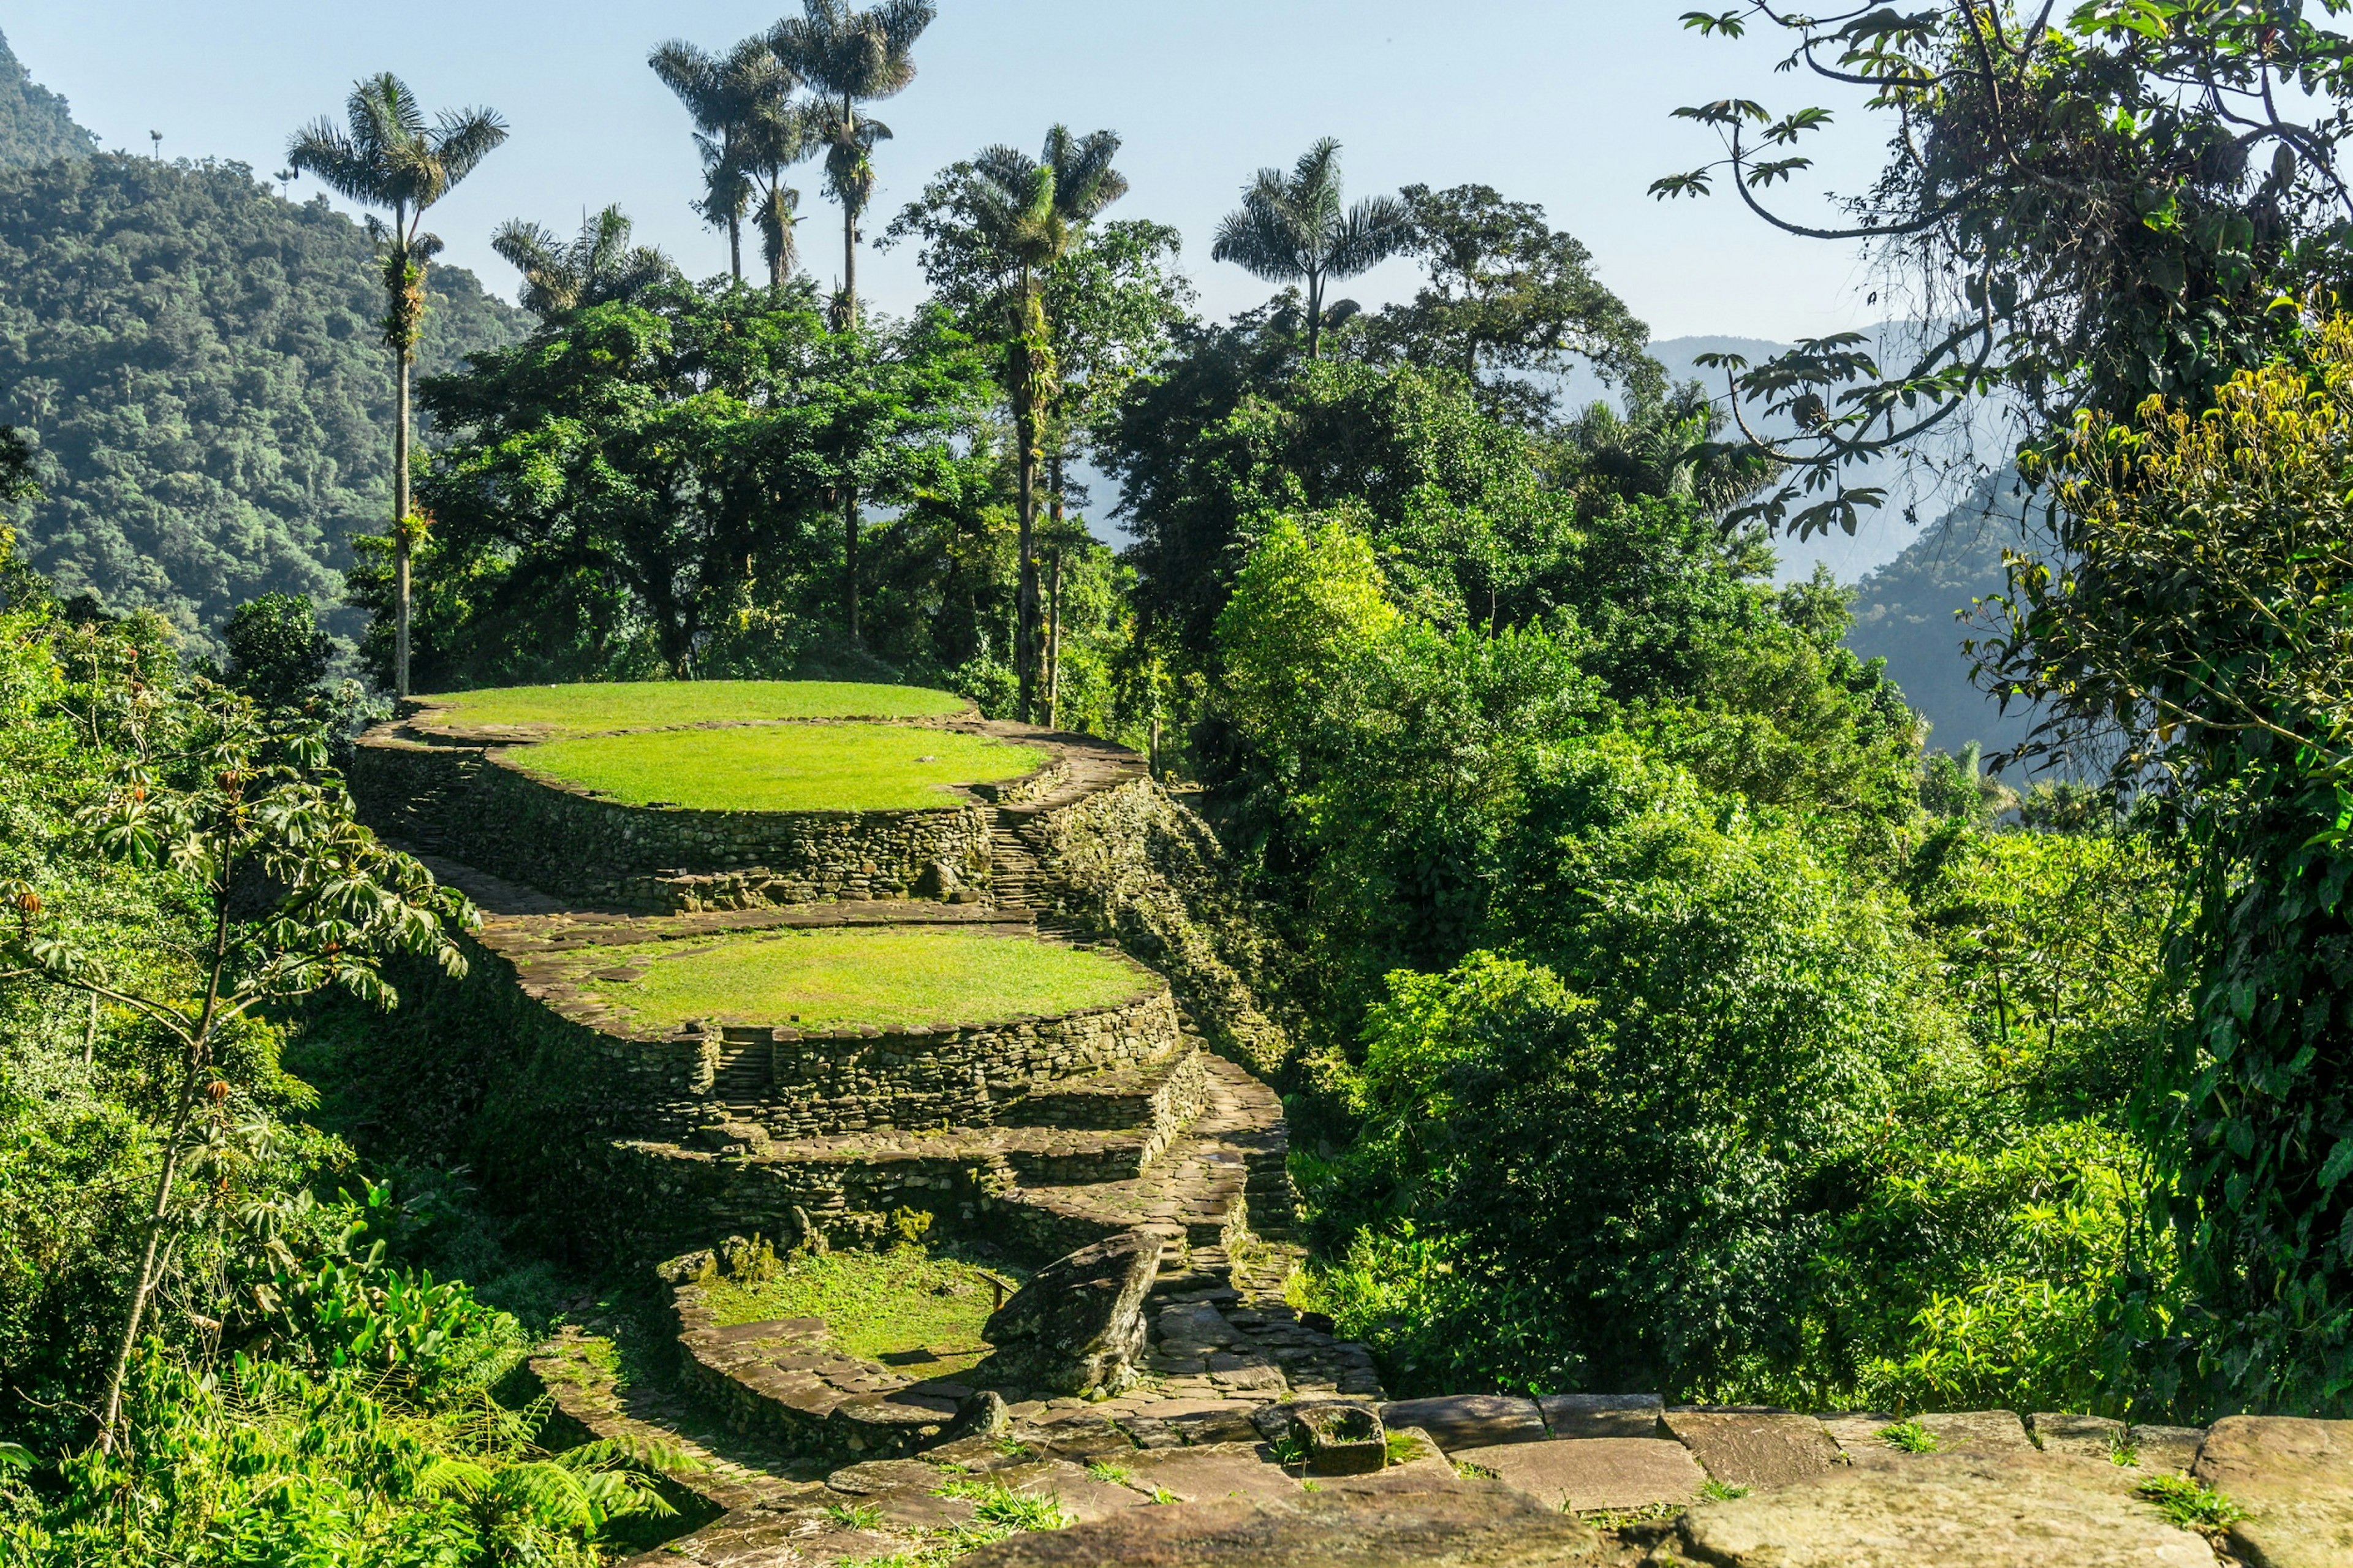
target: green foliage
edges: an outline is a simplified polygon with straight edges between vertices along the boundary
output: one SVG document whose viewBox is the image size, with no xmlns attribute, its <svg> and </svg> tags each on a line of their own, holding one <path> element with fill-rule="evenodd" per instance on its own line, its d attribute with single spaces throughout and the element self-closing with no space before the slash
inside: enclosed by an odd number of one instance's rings
<svg viewBox="0 0 2353 1568">
<path fill-rule="evenodd" d="M 0 169 L 33 166 L 57 160 L 87 158 L 98 153 L 97 138 L 72 120 L 66 100 L 36 83 L 4 39 L 0 37 Z"/>
<path fill-rule="evenodd" d="M 507 1413 L 488 1403 L 427 1416 L 384 1402 L 362 1377 L 341 1372 L 311 1376 L 281 1363 L 237 1358 L 207 1377 L 158 1356 L 140 1362 L 130 1404 L 137 1439 L 119 1459 L 92 1452 L 63 1458 L 58 1499 L 34 1520 L 0 1527 L 12 1561 L 40 1568 L 100 1562 L 174 1562 L 198 1568 L 350 1562 L 408 1565 L 495 1563 L 542 1568 L 590 1568 L 601 1559 L 593 1543 L 609 1524 L 642 1513 L 670 1511 L 649 1481 L 631 1467 L 649 1459 L 600 1443 L 548 1458 L 526 1441 L 537 1413 Z"/>
<path fill-rule="evenodd" d="M 2348 921 L 2342 710 L 2353 681 L 2337 629 L 2341 585 L 2353 561 L 2353 522 L 2338 477 L 2353 438 L 2353 320 L 2319 321 L 2302 342 L 2303 365 L 2282 363 L 2233 377 L 2207 414 L 2152 398 L 2131 421 L 2084 420 L 2052 472 L 2060 503 L 2051 553 L 2013 557 L 2001 621 L 1980 652 L 1990 673 L 2049 707 L 2037 743 L 2059 750 L 2098 739 L 2114 759 L 2113 788 L 2153 779 L 2167 786 L 2192 869 L 2174 963 L 2189 994 L 2142 1100 L 2142 1131 L 2157 1169 L 2151 1217 L 2172 1231 L 2193 1311 L 2178 1321 L 2152 1298 L 2118 1324 L 2123 1346 L 2156 1357 L 2156 1390 L 2198 1405 L 2334 1411 L 2353 1396 L 2353 1264 L 2340 1242 L 2353 1220 L 2352 1061 L 2340 1043 L 2348 997 L 2336 960 Z"/>
<path fill-rule="evenodd" d="M 238 605 L 220 629 L 220 640 L 228 658 L 225 679 L 263 708 L 297 707 L 323 680 L 333 652 L 332 642 L 317 624 L 315 604 L 304 595 L 269 594 Z"/>
<path fill-rule="evenodd" d="M 1890 1447 L 1907 1453 L 1922 1454 L 1936 1452 L 1940 1446 L 1937 1438 L 1915 1419 L 1894 1424 L 1879 1430 L 1876 1436 Z"/>
<path fill-rule="evenodd" d="M 1366 325 L 1367 353 L 1416 363 L 1450 365 L 1476 385 L 1492 411 L 1520 423 L 1540 426 L 1556 415 L 1559 393 L 1543 384 L 1583 359 L 1606 379 L 1641 393 L 1657 390 L 1664 375 L 1645 352 L 1650 331 L 1592 273 L 1590 251 L 1572 236 L 1551 229 L 1541 205 L 1508 201 L 1490 186 L 1472 184 L 1434 192 L 1425 185 L 1409 185 L 1400 194 L 1415 250 L 1425 259 L 1429 281 L 1410 302 L 1389 306 Z"/>
<path fill-rule="evenodd" d="M 2135 1489 L 2136 1494 L 2157 1504 L 2169 1521 L 2183 1529 L 2216 1535 L 2247 1515 L 2245 1509 L 2225 1495 L 2188 1476 L 2160 1476 L 2145 1480 Z"/>
<path fill-rule="evenodd" d="M 1798 469 L 1757 511 L 1803 533 L 1844 527 L 1883 498 L 1874 487 L 1847 488 L 1840 470 L 1870 453 L 1902 449 L 1991 390 L 2009 395 L 2028 446 L 2038 447 L 2082 407 L 2121 417 L 2147 395 L 2185 396 L 2198 407 L 2236 373 L 2255 367 L 2291 339 L 2296 321 L 2282 300 L 2341 287 L 2345 273 L 2337 150 L 2349 132 L 2342 106 L 2353 93 L 2353 47 L 2322 15 L 2252 13 L 2223 5 L 2084 5 L 2016 15 L 1966 0 L 1945 0 L 1914 11 L 1874 6 L 1816 17 L 1758 4 L 1685 16 L 1686 26 L 1738 38 L 1751 24 L 1774 27 L 1787 65 L 1847 88 L 1860 84 L 1895 150 L 1867 192 L 1839 203 L 1841 226 L 1789 222 L 1770 212 L 1771 187 L 1813 166 L 1804 151 L 1846 122 L 1820 105 L 1781 112 L 1734 97 L 1675 111 L 1722 139 L 1724 158 L 1652 184 L 1657 196 L 1707 195 L 1719 177 L 1786 230 L 1872 247 L 1919 320 L 1930 321 L 1884 369 L 1858 332 L 1810 341 L 1755 369 L 1727 360 L 1754 426 L 1787 421 L 1795 433 L 1770 445 Z"/>
<path fill-rule="evenodd" d="M 944 510 L 963 525 L 963 509 L 924 505 L 963 492 L 963 464 L 947 439 L 985 383 L 966 342 L 933 312 L 892 331 L 828 332 L 805 289 L 780 294 L 673 285 L 565 317 L 518 349 L 478 357 L 467 373 L 427 381 L 421 400 L 445 437 L 419 492 L 437 522 L 420 554 L 415 679 L 421 689 L 533 679 L 786 673 L 840 635 L 850 541 L 840 526 L 851 500 L 910 506 L 909 529 L 935 528 Z M 378 613 L 364 655 L 382 668 L 389 658 L 391 580 L 388 542 L 366 542 L 353 596 Z M 937 668 L 945 651 L 893 639 L 882 650 Z"/>
<path fill-rule="evenodd" d="M 69 595 L 91 592 L 111 605 L 155 607 L 197 648 L 235 605 L 269 591 L 307 595 L 325 605 L 339 598 L 352 531 L 389 513 L 393 404 L 366 235 L 322 201 L 292 205 L 236 164 L 161 164 L 149 158 L 101 156 L 0 173 L 0 271 L 13 279 L 0 305 L 0 416 L 34 433 L 43 495 L 21 524 L 26 559 Z M 434 271 L 420 358 L 429 371 L 517 336 L 520 318 L 459 268 Z"/>
</svg>

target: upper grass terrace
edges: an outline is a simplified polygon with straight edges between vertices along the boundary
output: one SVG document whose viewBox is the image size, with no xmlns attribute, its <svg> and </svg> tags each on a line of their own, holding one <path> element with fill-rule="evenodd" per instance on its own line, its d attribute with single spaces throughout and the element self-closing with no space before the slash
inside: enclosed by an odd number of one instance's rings
<svg viewBox="0 0 2353 1568">
<path fill-rule="evenodd" d="M 414 722 L 426 729 L 528 731 L 533 738 L 550 740 L 623 730 L 797 719 L 909 719 L 949 716 L 965 710 L 965 700 L 951 693 L 915 687 L 835 682 L 738 681 L 652 681 L 501 688 L 427 696 Z"/>
<path fill-rule="evenodd" d="M 628 805 L 724 811 L 805 812 L 917 809 L 955 805 L 952 786 L 1018 778 L 1045 763 L 1045 752 L 960 731 L 919 726 L 835 722 L 648 731 L 564 740 L 530 747 L 524 765 L 533 773 L 583 786 Z"/>
</svg>

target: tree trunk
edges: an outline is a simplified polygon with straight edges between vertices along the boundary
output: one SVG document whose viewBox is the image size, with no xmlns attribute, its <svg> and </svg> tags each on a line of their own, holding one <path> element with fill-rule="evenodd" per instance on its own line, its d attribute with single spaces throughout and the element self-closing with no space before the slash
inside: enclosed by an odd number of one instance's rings
<svg viewBox="0 0 2353 1568">
<path fill-rule="evenodd" d="M 731 258 L 731 274 L 733 281 L 739 284 L 743 281 L 743 272 L 741 254 L 741 216 L 731 216 L 728 221 Z"/>
<path fill-rule="evenodd" d="M 1038 692 L 1038 588 L 1034 552 L 1041 392 L 1035 339 L 1038 335 L 1032 275 L 1025 265 L 1020 279 L 1021 316 L 1011 349 L 1012 395 L 1015 402 L 1018 486 L 1018 570 L 1016 651 L 1018 717 L 1024 723 L 1035 721 Z"/>
<path fill-rule="evenodd" d="M 843 317 L 848 327 L 855 328 L 858 318 L 856 271 L 857 208 L 846 190 L 843 195 L 844 229 Z M 844 103 L 844 121 L 854 142 L 856 128 L 854 101 L 845 93 Z"/>
<path fill-rule="evenodd" d="M 1061 658 L 1060 605 L 1065 508 L 1065 460 L 1060 439 L 1048 459 L 1048 503 L 1051 523 L 1043 679 L 1048 727 L 1059 728 L 1059 691 Z"/>
<path fill-rule="evenodd" d="M 396 624 L 395 679 L 396 696 L 405 700 L 410 694 L 411 544 L 409 520 L 411 502 L 409 465 L 411 435 L 410 392 L 413 350 L 405 342 L 396 347 L 396 402 L 394 503 Z"/>
<path fill-rule="evenodd" d="M 1320 357 L 1321 303 L 1323 278 L 1320 272 L 1311 270 L 1308 276 L 1308 356 L 1312 361 Z"/>
<path fill-rule="evenodd" d="M 858 558 L 860 521 L 857 489 L 854 486 L 845 486 L 843 500 L 846 557 L 844 588 L 848 639 L 853 647 L 860 644 L 860 586 Z"/>
<path fill-rule="evenodd" d="M 1059 544 L 1051 552 L 1050 559 L 1046 650 L 1046 710 L 1048 728 L 1059 728 L 1059 689 L 1060 668 L 1060 617 L 1062 553 Z"/>
</svg>

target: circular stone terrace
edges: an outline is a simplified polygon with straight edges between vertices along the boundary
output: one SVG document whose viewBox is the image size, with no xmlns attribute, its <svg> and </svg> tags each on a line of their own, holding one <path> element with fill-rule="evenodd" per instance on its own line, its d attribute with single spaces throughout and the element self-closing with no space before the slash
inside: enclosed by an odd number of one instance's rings
<svg viewBox="0 0 2353 1568">
<path fill-rule="evenodd" d="M 1000 857 L 992 810 L 1141 774 L 1134 754 L 1082 737 L 983 720 L 954 694 L 917 688 L 834 683 L 717 681 L 501 689 L 418 699 L 404 718 L 362 736 L 351 773 L 370 820 L 391 838 L 577 903 L 642 913 L 881 899 L 988 902 Z"/>
</svg>

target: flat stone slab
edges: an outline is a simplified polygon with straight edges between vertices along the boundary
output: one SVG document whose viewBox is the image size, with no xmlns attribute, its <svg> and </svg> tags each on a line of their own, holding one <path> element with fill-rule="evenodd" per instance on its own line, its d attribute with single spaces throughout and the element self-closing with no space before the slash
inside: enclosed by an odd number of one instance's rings
<svg viewBox="0 0 2353 1568">
<path fill-rule="evenodd" d="M 1821 1475 L 1841 1461 L 1841 1449 L 1817 1419 L 1799 1415 L 1675 1411 L 1663 1415 L 1665 1427 L 1695 1457 L 1711 1478 L 1725 1484 L 1760 1489 L 1782 1487 Z"/>
<path fill-rule="evenodd" d="M 2203 1537 L 2179 1529 L 2129 1491 L 2137 1473 L 2098 1461 L 2029 1452 L 2004 1458 L 1961 1453 L 1906 1456 L 1903 1467 L 1840 1467 L 1807 1482 L 1733 1500 L 1700 1503 L 1685 1514 L 1677 1529 L 1685 1554 L 1718 1568 L 2214 1568 L 2215 1555 Z"/>
<path fill-rule="evenodd" d="M 1547 1396 L 1538 1402 L 1540 1414 L 1555 1438 L 1650 1437 L 1658 1436 L 1663 1401 L 1656 1394 L 1576 1394 Z"/>
<path fill-rule="evenodd" d="M 1938 1439 L 1938 1452 L 2002 1453 L 2033 1450 L 2020 1415 L 2007 1410 L 1989 1411 L 1931 1414 L 1917 1416 L 1918 1422 Z"/>
<path fill-rule="evenodd" d="M 1539 1408 L 1532 1400 L 1504 1396 L 1465 1394 L 1391 1402 L 1379 1406 L 1379 1415 L 1388 1427 L 1420 1427 L 1448 1451 L 1546 1440 L 1551 1436 Z"/>
<path fill-rule="evenodd" d="M 2129 1430 L 2130 1439 L 2137 1451 L 2140 1469 L 2167 1474 L 2189 1471 L 2196 1464 L 2207 1435 L 2205 1428 L 2147 1425 L 2134 1425 Z"/>
<path fill-rule="evenodd" d="M 1679 1442 L 1663 1438 L 1553 1439 L 1482 1449 L 1471 1462 L 1495 1473 L 1506 1486 L 1528 1496 L 1545 1507 L 1573 1511 L 1636 1510 L 1660 1504 L 1684 1504 L 1697 1497 L 1707 1478 L 1690 1452 Z"/>
<path fill-rule="evenodd" d="M 1256 1447 L 1237 1443 L 1221 1443 L 1202 1447 L 1145 1450 L 1112 1461 L 1131 1473 L 1134 1484 L 1148 1493 L 1157 1486 L 1188 1503 L 1238 1499 L 1270 1498 L 1288 1499 L 1303 1495 L 1302 1487 L 1280 1467 L 1260 1457 Z"/>
<path fill-rule="evenodd" d="M 2223 1492 L 2248 1510 L 2248 1517 L 2231 1526 L 2227 1539 L 2231 1550 L 2253 1568 L 2342 1568 L 2353 1560 L 2353 1422 L 2278 1417 L 2233 1416 L 2219 1421 L 2208 1431 L 2193 1473 L 2198 1479 Z"/>
<path fill-rule="evenodd" d="M 1597 1533 L 1573 1518 L 1546 1510 L 1504 1488 L 1482 1487 L 1428 1492 L 1396 1492 L 1348 1488 L 1300 1495 L 1279 1503 L 1234 1500 L 1134 1510 L 1065 1531 L 1020 1534 L 963 1560 L 972 1568 L 1563 1568 L 1609 1562 L 1611 1555 Z"/>
<path fill-rule="evenodd" d="M 1152 1500 L 1147 1491 L 1098 1479 L 1078 1464 L 1058 1459 L 1030 1460 L 992 1471 L 987 1479 L 1019 1495 L 1053 1498 L 1074 1522 L 1090 1522 L 1126 1509 L 1148 1505 Z"/>
<path fill-rule="evenodd" d="M 2034 1441 L 2047 1453 L 2063 1454 L 2083 1458 L 2106 1460 L 2128 1440 L 2126 1425 L 2119 1420 L 2094 1415 L 2059 1413 L 2034 1413 L 2028 1420 Z"/>
</svg>

